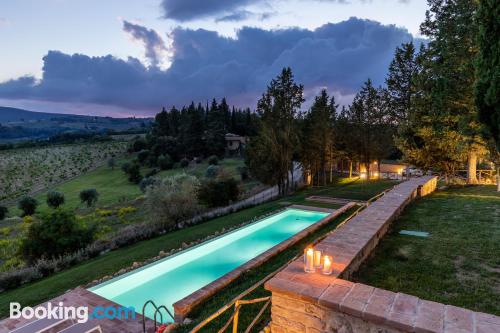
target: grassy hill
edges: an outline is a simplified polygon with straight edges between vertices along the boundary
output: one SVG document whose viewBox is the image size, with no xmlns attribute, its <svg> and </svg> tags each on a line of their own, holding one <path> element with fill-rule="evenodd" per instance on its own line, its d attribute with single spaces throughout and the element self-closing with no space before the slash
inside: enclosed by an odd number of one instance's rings
<svg viewBox="0 0 500 333">
<path fill-rule="evenodd" d="M 110 131 L 114 131 L 141 130 L 150 125 L 152 119 L 146 118 L 116 118 L 78 115 L 35 112 L 21 109 L 6 107 L 0 107 L 0 142 L 12 142 L 39 139 L 45 139 L 58 134 L 70 132 L 95 133 L 100 133 Z"/>
</svg>

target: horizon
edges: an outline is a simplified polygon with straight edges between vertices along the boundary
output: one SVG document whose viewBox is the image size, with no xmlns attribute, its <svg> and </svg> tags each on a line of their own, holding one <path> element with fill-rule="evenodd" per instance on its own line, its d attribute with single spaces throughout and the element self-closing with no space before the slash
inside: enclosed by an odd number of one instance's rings
<svg viewBox="0 0 500 333">
<path fill-rule="evenodd" d="M 124 4 L 116 1 L 44 1 L 23 0 L 0 5 L 0 43 L 5 46 L 4 60 L 0 64 L 0 105 L 42 112 L 121 117 L 152 117 L 164 107 L 171 108 L 225 97 L 232 106 L 254 109 L 258 98 L 282 67 L 291 66 L 297 82 L 304 84 L 305 109 L 321 89 L 327 88 L 340 105 L 349 105 L 355 93 L 366 79 L 371 78 L 375 85 L 382 85 L 396 46 L 408 41 L 420 42 L 419 25 L 423 20 L 427 4 L 423 1 L 410 0 L 368 1 L 273 0 L 216 2 L 161 0 L 135 1 Z M 32 27 L 37 27 L 37 34 L 32 33 Z"/>
</svg>

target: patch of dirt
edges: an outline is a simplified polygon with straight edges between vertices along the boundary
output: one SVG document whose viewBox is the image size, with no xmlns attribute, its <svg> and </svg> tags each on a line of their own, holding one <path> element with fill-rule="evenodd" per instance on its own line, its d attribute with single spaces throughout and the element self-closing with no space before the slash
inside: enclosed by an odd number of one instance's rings
<svg viewBox="0 0 500 333">
<path fill-rule="evenodd" d="M 482 268 L 487 271 L 491 273 L 495 273 L 500 274 L 500 267 L 492 267 L 486 264 L 480 264 L 481 268 Z"/>
<path fill-rule="evenodd" d="M 473 281 L 476 281 L 480 279 L 480 274 L 474 271 L 468 270 L 464 268 L 462 268 L 464 261 L 465 263 L 466 258 L 462 256 L 459 256 L 454 260 L 455 274 L 457 278 L 460 282 L 465 283 Z"/>
</svg>

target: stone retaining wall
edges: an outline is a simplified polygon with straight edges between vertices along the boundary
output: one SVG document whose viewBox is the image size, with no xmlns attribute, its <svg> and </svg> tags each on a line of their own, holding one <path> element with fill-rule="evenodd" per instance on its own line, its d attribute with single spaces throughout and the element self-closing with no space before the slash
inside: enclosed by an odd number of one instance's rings
<svg viewBox="0 0 500 333">
<path fill-rule="evenodd" d="M 399 215 L 406 205 L 416 198 L 431 193 L 436 189 L 437 181 L 436 177 L 420 177 L 399 184 L 352 219 L 316 245 L 315 247 L 334 257 L 334 272 L 330 277 L 317 273 L 310 274 L 304 273 L 302 259 L 296 260 L 266 283 L 265 287 L 272 292 L 272 315 L 271 330 L 276 333 L 359 333 L 395 333 L 406 332 L 439 333 L 487 333 L 500 332 L 500 318 L 495 316 L 423 300 L 413 296 L 384 290 L 361 284 L 357 284 L 347 281 L 351 275 L 370 254 L 387 231 L 391 222 Z"/>
</svg>

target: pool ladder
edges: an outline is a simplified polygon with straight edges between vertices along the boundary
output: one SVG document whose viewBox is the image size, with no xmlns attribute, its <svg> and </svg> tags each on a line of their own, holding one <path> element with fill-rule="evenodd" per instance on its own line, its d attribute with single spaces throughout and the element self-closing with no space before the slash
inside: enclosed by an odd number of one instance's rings
<svg viewBox="0 0 500 333">
<path fill-rule="evenodd" d="M 156 333 L 157 329 L 157 316 L 159 313 L 160 317 L 160 323 L 163 323 L 163 315 L 161 311 L 162 309 L 165 310 L 168 315 L 174 320 L 174 317 L 167 307 L 163 305 L 158 306 L 155 304 L 153 300 L 148 300 L 143 306 L 142 311 L 142 315 L 143 333 L 146 333 L 146 320 L 145 311 L 148 304 L 151 304 L 154 308 L 155 309 L 154 316 L 154 332 Z"/>
</svg>

